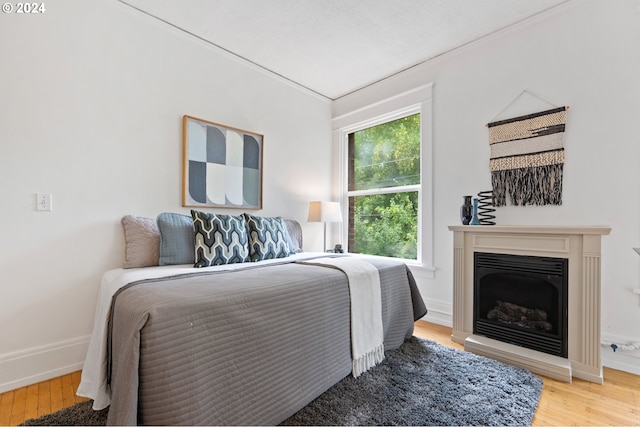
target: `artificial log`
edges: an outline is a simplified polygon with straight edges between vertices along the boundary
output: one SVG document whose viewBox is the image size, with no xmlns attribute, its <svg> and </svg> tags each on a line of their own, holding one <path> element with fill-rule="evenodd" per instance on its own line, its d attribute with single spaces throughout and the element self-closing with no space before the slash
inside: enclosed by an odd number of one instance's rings
<svg viewBox="0 0 640 427">
<path fill-rule="evenodd" d="M 487 318 L 493 320 L 497 320 L 508 323 L 514 323 L 522 327 L 534 328 L 545 331 L 549 331 L 553 329 L 553 325 L 547 321 L 547 315 L 546 311 L 539 309 L 532 309 L 507 302 L 497 301 L 496 306 L 487 313 Z"/>
</svg>

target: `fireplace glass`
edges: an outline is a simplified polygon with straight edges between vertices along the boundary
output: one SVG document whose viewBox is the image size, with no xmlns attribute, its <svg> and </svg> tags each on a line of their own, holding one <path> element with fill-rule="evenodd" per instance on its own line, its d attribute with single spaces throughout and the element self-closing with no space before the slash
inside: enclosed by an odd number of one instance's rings
<svg viewBox="0 0 640 427">
<path fill-rule="evenodd" d="M 481 335 L 508 343 L 566 358 L 567 354 L 567 339 L 568 259 L 475 252 L 474 257 L 474 334 Z"/>
</svg>

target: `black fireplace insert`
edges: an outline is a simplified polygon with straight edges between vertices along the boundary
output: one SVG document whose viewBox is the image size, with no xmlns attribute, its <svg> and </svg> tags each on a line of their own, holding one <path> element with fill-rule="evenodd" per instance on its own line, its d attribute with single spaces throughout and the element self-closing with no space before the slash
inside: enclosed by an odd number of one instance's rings
<svg viewBox="0 0 640 427">
<path fill-rule="evenodd" d="M 558 258 L 475 252 L 474 257 L 474 301 L 473 330 L 475 334 L 531 349 L 566 358 L 567 352 L 568 311 L 567 307 L 568 293 L 568 259 Z"/>
</svg>

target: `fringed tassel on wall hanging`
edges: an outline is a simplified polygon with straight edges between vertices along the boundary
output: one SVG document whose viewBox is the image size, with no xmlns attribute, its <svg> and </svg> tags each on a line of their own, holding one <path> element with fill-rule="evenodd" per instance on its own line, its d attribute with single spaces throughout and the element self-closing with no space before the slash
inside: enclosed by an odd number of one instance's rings
<svg viewBox="0 0 640 427">
<path fill-rule="evenodd" d="M 562 205 L 562 185 L 564 156 L 563 139 L 565 128 L 567 106 L 541 112 L 494 122 L 488 124 L 491 153 L 490 165 L 495 206 L 505 206 L 507 202 L 507 194 L 512 205 Z"/>
</svg>

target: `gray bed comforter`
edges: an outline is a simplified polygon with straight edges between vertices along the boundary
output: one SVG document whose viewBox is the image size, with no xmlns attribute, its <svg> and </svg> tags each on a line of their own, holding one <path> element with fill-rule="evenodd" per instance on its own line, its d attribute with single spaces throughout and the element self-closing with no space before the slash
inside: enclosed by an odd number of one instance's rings
<svg viewBox="0 0 640 427">
<path fill-rule="evenodd" d="M 344 273 L 335 269 L 289 262 L 222 273 L 196 273 L 161 279 L 146 280 L 125 286 L 113 298 L 109 330 L 111 403 L 108 418 L 109 425 L 275 425 L 292 415 L 351 372 L 350 335 L 350 305 L 348 283 Z M 413 333 L 413 321 L 423 316 L 426 311 L 410 271 L 403 263 L 377 259 L 369 261 L 378 268 L 381 280 L 384 339 L 385 350 L 397 348 Z"/>
</svg>

